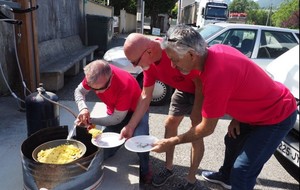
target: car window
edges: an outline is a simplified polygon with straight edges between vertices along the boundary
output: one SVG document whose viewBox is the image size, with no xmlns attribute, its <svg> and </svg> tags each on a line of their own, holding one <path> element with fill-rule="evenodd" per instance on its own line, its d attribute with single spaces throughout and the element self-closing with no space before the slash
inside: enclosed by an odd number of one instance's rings
<svg viewBox="0 0 300 190">
<path fill-rule="evenodd" d="M 295 33 L 295 34 L 297 37 L 299 41 L 299 33 Z"/>
<path fill-rule="evenodd" d="M 231 29 L 226 31 L 209 42 L 208 41 L 208 46 L 211 46 L 215 44 L 222 44 L 229 45 L 237 49 L 247 56 L 250 57 L 251 57 L 253 50 L 257 33 L 257 30 L 249 29 Z"/>
<path fill-rule="evenodd" d="M 199 29 L 198 30 L 198 31 L 205 40 L 206 40 L 210 37 L 223 29 L 223 27 L 215 25 L 207 25 Z"/>
<path fill-rule="evenodd" d="M 293 34 L 289 32 L 271 31 L 263 30 L 261 36 L 259 49 L 258 53 L 257 58 L 270 58 L 274 59 L 276 58 L 290 49 L 298 44 L 298 43 Z"/>
</svg>

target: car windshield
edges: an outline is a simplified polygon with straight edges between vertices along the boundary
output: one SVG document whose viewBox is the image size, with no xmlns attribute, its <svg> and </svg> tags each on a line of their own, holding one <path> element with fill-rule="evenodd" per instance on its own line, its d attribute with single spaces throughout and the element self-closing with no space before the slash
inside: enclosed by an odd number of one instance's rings
<svg viewBox="0 0 300 190">
<path fill-rule="evenodd" d="M 212 25 L 207 25 L 199 29 L 198 31 L 205 40 L 206 40 L 213 35 L 223 29 L 223 27 L 211 24 Z"/>
</svg>

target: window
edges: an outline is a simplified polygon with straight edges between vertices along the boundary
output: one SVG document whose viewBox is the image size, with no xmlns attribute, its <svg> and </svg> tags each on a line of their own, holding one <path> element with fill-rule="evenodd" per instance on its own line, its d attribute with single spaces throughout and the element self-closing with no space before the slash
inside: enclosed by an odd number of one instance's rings
<svg viewBox="0 0 300 190">
<path fill-rule="evenodd" d="M 257 32 L 257 30 L 243 29 L 231 29 L 226 31 L 207 44 L 210 46 L 211 46 L 215 44 L 225 44 L 234 47 L 240 51 L 248 57 L 251 57 L 254 46 L 255 41 Z"/>
<path fill-rule="evenodd" d="M 275 31 L 271 31 L 263 30 L 261 36 L 259 49 L 257 58 L 270 58 L 274 59 L 276 58 L 290 49 L 298 44 L 297 40 L 295 38 L 292 33 L 288 32 Z"/>
</svg>

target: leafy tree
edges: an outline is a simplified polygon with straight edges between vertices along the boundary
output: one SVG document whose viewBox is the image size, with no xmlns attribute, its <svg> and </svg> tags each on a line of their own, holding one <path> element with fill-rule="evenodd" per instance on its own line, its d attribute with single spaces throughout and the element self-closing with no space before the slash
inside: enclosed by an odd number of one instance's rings
<svg viewBox="0 0 300 190">
<path fill-rule="evenodd" d="M 120 10 L 124 9 L 127 12 L 132 14 L 136 14 L 137 10 L 137 0 L 110 0 L 110 4 L 109 5 L 114 7 L 114 15 L 120 15 Z"/>
<path fill-rule="evenodd" d="M 230 12 L 245 13 L 246 11 L 246 14 L 249 10 L 258 9 L 259 7 L 258 3 L 255 2 L 251 0 L 233 0 L 229 5 L 229 10 Z"/>
<path fill-rule="evenodd" d="M 278 9 L 272 16 L 272 21 L 274 25 L 280 27 L 293 28 L 298 29 L 299 27 L 299 0 L 284 0 L 284 2 L 280 4 L 279 8 Z"/>
<path fill-rule="evenodd" d="M 269 22 L 267 23 L 268 18 L 269 10 L 261 9 L 258 9 L 254 10 L 249 10 L 247 14 L 247 22 L 248 24 L 265 25 L 269 25 Z"/>
<path fill-rule="evenodd" d="M 178 10 L 178 4 L 177 2 L 171 11 L 171 13 L 169 14 L 171 18 L 176 19 L 177 18 Z"/>
<path fill-rule="evenodd" d="M 265 25 L 270 25 L 268 20 L 270 20 L 270 16 L 268 16 L 268 14 L 272 15 L 272 11 L 270 10 L 264 9 L 260 9 L 259 4 L 255 2 L 252 0 L 233 0 L 232 3 L 229 4 L 229 11 L 232 12 L 236 12 L 241 13 L 245 12 L 247 15 L 247 22 L 248 24 Z"/>
<path fill-rule="evenodd" d="M 163 0 L 165 1 L 157 0 L 144 0 L 145 4 L 145 8 L 144 15 L 147 16 L 151 16 L 151 27 L 155 27 L 159 26 L 158 14 L 167 14 L 174 16 L 178 14 L 174 12 L 177 11 L 177 10 L 175 6 L 177 0 Z M 125 9 L 127 13 L 136 14 L 137 10 L 137 0 L 110 0 L 110 6 L 114 6 L 114 13 L 115 15 L 119 15 L 121 9 Z"/>
<path fill-rule="evenodd" d="M 295 29 L 299 29 L 299 10 L 294 11 L 291 15 L 290 18 L 286 20 L 281 23 L 281 27 Z"/>
<path fill-rule="evenodd" d="M 174 7 L 177 1 L 178 0 L 163 0 L 165 1 L 157 0 L 145 0 L 145 16 L 151 16 L 151 22 L 150 26 L 153 27 L 158 27 L 159 25 L 158 14 L 167 14 L 171 15 L 171 11 Z"/>
</svg>

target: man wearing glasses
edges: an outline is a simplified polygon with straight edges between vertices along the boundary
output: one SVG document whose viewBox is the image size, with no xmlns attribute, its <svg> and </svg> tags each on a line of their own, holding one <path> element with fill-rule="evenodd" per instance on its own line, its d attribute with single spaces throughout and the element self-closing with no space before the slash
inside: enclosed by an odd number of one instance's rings
<svg viewBox="0 0 300 190">
<path fill-rule="evenodd" d="M 135 128 L 144 114 L 148 109 L 151 101 L 156 79 L 176 89 L 172 97 L 169 110 L 169 113 L 165 123 L 165 138 L 176 136 L 178 127 L 184 116 L 190 114 L 191 121 L 193 126 L 197 124 L 201 121 L 201 109 L 199 109 L 201 100 L 201 88 L 195 89 L 195 86 L 199 87 L 200 85 L 198 80 L 194 80 L 193 75 L 187 75 L 183 74 L 171 65 L 171 61 L 165 52 L 161 49 L 160 44 L 163 38 L 159 38 L 152 40 L 141 34 L 135 33 L 131 33 L 127 38 L 124 44 L 124 53 L 134 66 L 140 66 L 143 70 L 143 88 L 140 101 L 134 114 L 129 122 L 120 133 L 125 138 L 130 138 L 132 135 Z M 199 139 L 199 140 L 192 142 L 191 165 L 189 172 L 186 178 L 188 180 L 181 185 L 182 189 L 187 189 L 197 187 L 196 172 L 197 174 L 198 167 L 203 155 L 203 139 Z M 159 174 L 154 176 L 152 183 L 155 186 L 161 186 L 165 184 L 167 180 L 174 176 L 173 167 L 174 147 L 171 147 L 166 153 L 166 162 L 165 167 Z M 193 109 L 193 104 L 197 105 L 197 109 Z M 200 95 L 195 96 L 195 92 Z"/>
<path fill-rule="evenodd" d="M 155 143 L 153 151 L 158 152 L 165 152 L 175 145 L 196 141 L 212 134 L 217 126 L 218 120 L 226 114 L 239 121 L 240 132 L 239 136 L 243 135 L 229 144 L 225 142 L 227 150 L 233 150 L 224 155 L 231 156 L 232 166 L 227 177 L 231 186 L 230 190 L 250 190 L 254 189 L 257 177 L 263 168 L 265 163 L 269 160 L 284 137 L 293 127 L 295 123 L 297 115 L 297 104 L 293 95 L 284 85 L 271 79 L 268 74 L 250 59 L 239 51 L 232 47 L 221 44 L 216 44 L 208 48 L 206 42 L 199 33 L 191 27 L 184 25 L 176 25 L 168 30 L 167 35 L 162 44 L 173 64 L 180 71 L 185 73 L 198 72 L 198 77 L 201 79 L 203 88 L 202 121 L 192 129 L 175 137 L 163 139 Z M 212 173 L 201 174 L 209 181 L 220 184 Z M 227 160 L 224 164 L 230 164 Z"/>
<path fill-rule="evenodd" d="M 74 95 L 79 110 L 76 125 L 86 126 L 90 123 L 106 127 L 102 132 L 113 132 L 120 133 L 121 129 L 127 124 L 136 108 L 141 92 L 139 85 L 135 78 L 131 74 L 116 67 L 103 60 L 96 60 L 85 66 L 84 71 L 85 77 L 75 90 Z M 107 116 L 94 118 L 90 118 L 90 113 L 85 102 L 85 96 L 92 90 L 107 107 Z M 144 153 L 138 153 L 140 161 L 140 183 L 151 183 L 152 173 L 149 162 L 149 152 Z M 149 117 L 149 113 L 145 112 L 137 127 L 134 131 L 134 136 L 143 135 L 149 135 L 149 126 L 148 121 Z M 104 160 L 114 155 L 121 146 L 114 148 L 104 148 Z"/>
</svg>

